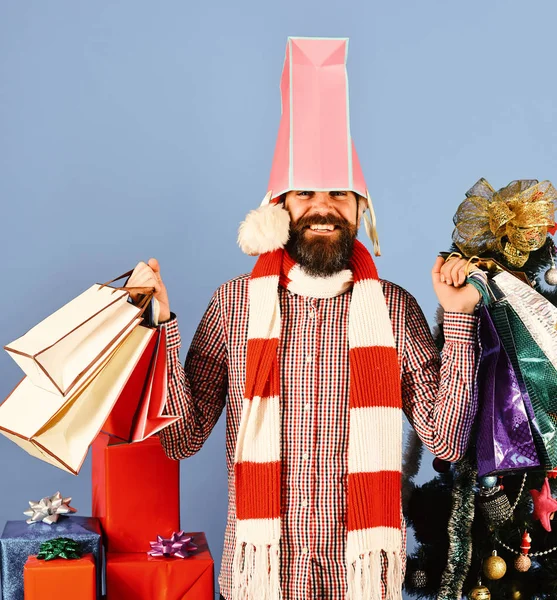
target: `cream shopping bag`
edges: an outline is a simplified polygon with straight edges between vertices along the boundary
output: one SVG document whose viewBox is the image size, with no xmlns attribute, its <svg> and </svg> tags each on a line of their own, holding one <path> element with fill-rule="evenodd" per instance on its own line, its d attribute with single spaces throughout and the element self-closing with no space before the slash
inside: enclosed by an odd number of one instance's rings
<svg viewBox="0 0 557 600">
<path fill-rule="evenodd" d="M 29 377 L 25 377 L 0 407 L 0 432 L 34 456 L 72 473 L 77 474 L 85 458 L 89 446 L 97 436 L 143 353 L 156 331 L 139 325 L 140 318 L 129 324 L 119 340 L 111 345 L 102 363 L 93 367 L 85 374 L 84 381 L 77 391 L 65 397 L 47 391 L 34 385 Z"/>
<path fill-rule="evenodd" d="M 19 365 L 33 384 L 38 387 L 65 396 L 80 386 L 86 373 L 103 362 L 111 345 L 141 316 L 151 298 L 152 289 L 134 288 L 147 294 L 141 303 L 136 306 L 128 302 L 130 288 L 116 288 L 109 285 L 115 281 L 129 276 L 131 271 L 105 284 L 95 284 L 87 290 L 35 326 L 24 335 L 6 346 L 6 350 Z"/>
</svg>

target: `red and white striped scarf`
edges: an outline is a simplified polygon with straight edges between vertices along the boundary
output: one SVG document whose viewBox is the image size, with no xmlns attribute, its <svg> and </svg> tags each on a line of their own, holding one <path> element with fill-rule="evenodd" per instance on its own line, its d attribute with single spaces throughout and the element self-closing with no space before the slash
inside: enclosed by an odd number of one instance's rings
<svg viewBox="0 0 557 600">
<path fill-rule="evenodd" d="M 373 260 L 365 247 L 356 240 L 350 268 L 326 279 L 308 276 L 282 249 L 260 255 L 252 273 L 249 284 L 250 311 L 249 316 L 245 393 L 235 453 L 236 525 L 236 544 L 234 560 L 234 600 L 280 600 L 281 469 L 280 382 L 277 352 L 281 328 L 278 289 L 279 282 L 293 293 L 319 298 L 334 297 L 353 287 L 349 319 L 350 411 L 348 461 L 348 499 L 346 559 L 348 587 L 347 600 L 381 600 L 381 552 L 385 553 L 387 561 L 387 599 L 401 599 L 402 575 L 400 517 L 402 434 L 401 393 L 399 367 L 392 327 L 382 289 Z"/>
</svg>

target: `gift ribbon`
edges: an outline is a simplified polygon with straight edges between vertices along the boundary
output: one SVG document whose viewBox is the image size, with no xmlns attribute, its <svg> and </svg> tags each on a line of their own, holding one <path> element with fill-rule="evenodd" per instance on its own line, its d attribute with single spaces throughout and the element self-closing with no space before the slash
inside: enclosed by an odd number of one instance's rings
<svg viewBox="0 0 557 600">
<path fill-rule="evenodd" d="M 164 538 L 161 536 L 157 536 L 157 541 L 150 541 L 151 549 L 152 550 L 147 553 L 152 556 L 157 556 L 186 558 L 193 551 L 197 550 L 197 546 L 193 542 L 193 536 L 188 536 L 182 531 L 179 532 L 174 532 L 170 538 Z"/>
<path fill-rule="evenodd" d="M 68 559 L 68 560 L 81 558 L 82 554 L 82 550 L 79 542 L 69 538 L 60 537 L 43 542 L 40 547 L 37 559 L 48 561 L 58 558 Z"/>
<path fill-rule="evenodd" d="M 38 522 L 43 522 L 48 524 L 52 524 L 57 522 L 60 515 L 70 514 L 77 512 L 76 508 L 69 506 L 72 498 L 68 497 L 64 498 L 58 490 L 53 496 L 43 498 L 39 501 L 29 501 L 30 510 L 25 510 L 23 514 L 29 517 L 26 522 L 30 524 Z"/>
<path fill-rule="evenodd" d="M 557 191 L 549 181 L 525 180 L 514 181 L 504 188 L 496 192 L 486 180 L 482 178 L 466 193 L 467 198 L 461 203 L 454 217 L 455 229 L 453 233 L 453 242 L 466 257 L 491 253 L 500 253 L 511 266 L 522 267 L 528 259 L 530 252 L 540 249 L 545 243 L 548 231 L 555 225 L 554 215 L 557 199 Z"/>
</svg>

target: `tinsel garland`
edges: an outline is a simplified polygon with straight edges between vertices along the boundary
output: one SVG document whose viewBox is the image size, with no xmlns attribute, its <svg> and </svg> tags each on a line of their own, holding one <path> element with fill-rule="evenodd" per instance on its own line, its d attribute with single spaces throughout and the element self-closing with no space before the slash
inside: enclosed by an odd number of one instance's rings
<svg viewBox="0 0 557 600">
<path fill-rule="evenodd" d="M 475 485 L 477 477 L 477 472 L 475 462 L 472 457 L 467 454 L 454 465 L 455 473 L 451 512 L 448 525 L 449 543 L 449 549 L 447 563 L 442 576 L 440 589 L 437 598 L 441 600 L 461 600 L 463 587 L 470 567 L 472 556 L 472 526 L 475 510 Z"/>
</svg>

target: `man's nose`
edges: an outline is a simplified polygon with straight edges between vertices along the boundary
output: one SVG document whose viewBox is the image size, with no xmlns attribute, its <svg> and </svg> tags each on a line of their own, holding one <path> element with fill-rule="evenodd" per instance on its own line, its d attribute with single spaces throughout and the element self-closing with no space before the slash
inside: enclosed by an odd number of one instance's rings
<svg viewBox="0 0 557 600">
<path fill-rule="evenodd" d="M 319 191 L 314 193 L 312 205 L 312 208 L 320 212 L 328 212 L 331 207 L 331 198 L 328 192 L 324 191 Z"/>
</svg>

